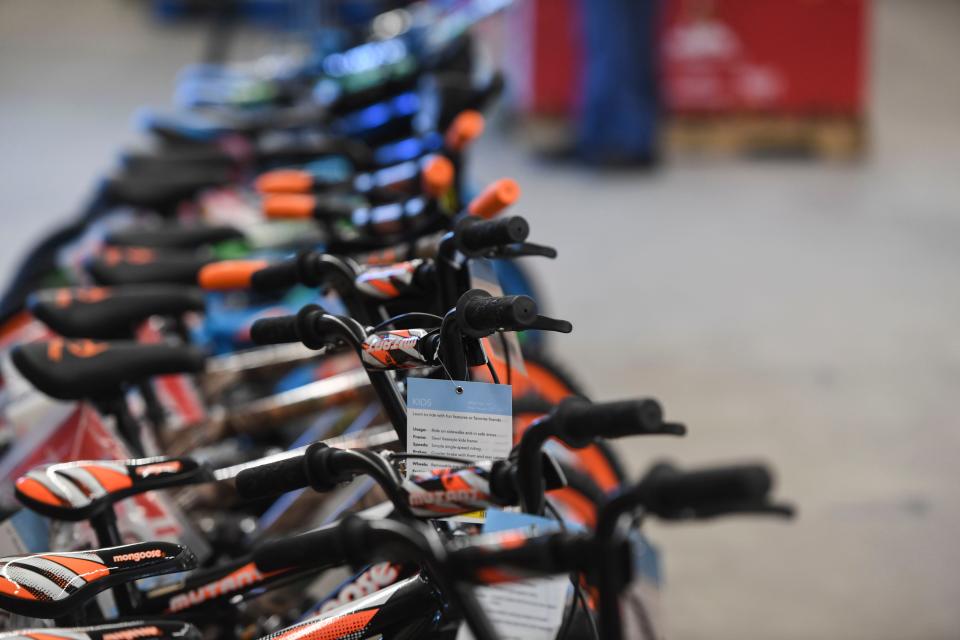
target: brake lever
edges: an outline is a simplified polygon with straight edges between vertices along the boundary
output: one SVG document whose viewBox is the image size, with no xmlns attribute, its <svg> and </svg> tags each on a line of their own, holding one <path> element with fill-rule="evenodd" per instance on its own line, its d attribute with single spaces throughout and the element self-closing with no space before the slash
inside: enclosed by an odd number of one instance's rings
<svg viewBox="0 0 960 640">
<path fill-rule="evenodd" d="M 744 503 L 740 504 L 731 504 L 719 505 L 709 508 L 686 510 L 673 514 L 657 514 L 663 520 L 687 520 L 691 519 L 704 520 L 719 517 L 738 515 L 765 515 L 791 519 L 795 516 L 796 510 L 792 505 L 781 503 Z"/>
<path fill-rule="evenodd" d="M 487 257 L 494 258 L 540 257 L 544 257 L 550 259 L 555 259 L 558 255 L 557 250 L 552 247 L 524 242 L 509 245 L 505 245 L 497 247 L 490 252 Z"/>
<path fill-rule="evenodd" d="M 572 324 L 566 320 L 555 319 L 540 315 L 539 314 L 532 323 L 523 328 L 526 330 L 535 330 L 550 331 L 562 333 L 571 333 L 573 329 Z"/>
<path fill-rule="evenodd" d="M 683 436 L 687 434 L 687 429 L 685 425 L 680 423 L 676 423 L 664 422 L 656 433 L 664 435 L 670 435 Z"/>
</svg>

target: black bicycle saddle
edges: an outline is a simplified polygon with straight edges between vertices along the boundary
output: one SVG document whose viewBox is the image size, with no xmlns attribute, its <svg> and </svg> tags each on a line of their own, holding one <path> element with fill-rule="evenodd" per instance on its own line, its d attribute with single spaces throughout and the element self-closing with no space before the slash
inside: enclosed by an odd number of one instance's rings
<svg viewBox="0 0 960 640">
<path fill-rule="evenodd" d="M 74 521 L 89 519 L 118 501 L 130 496 L 152 490 L 168 488 L 211 480 L 212 476 L 208 467 L 191 458 L 154 457 L 145 459 L 73 461 L 52 464 L 34 468 L 16 480 L 15 493 L 18 500 L 28 508 L 45 516 L 59 520 Z"/>
<path fill-rule="evenodd" d="M 154 620 L 119 622 L 85 627 L 24 629 L 15 631 L 0 633 L 0 640 L 109 640 L 132 639 L 167 640 L 200 640 L 202 635 L 197 628 L 186 622 Z"/>
<path fill-rule="evenodd" d="M 155 283 L 195 285 L 201 268 L 215 259 L 210 256 L 191 252 L 158 250 L 142 247 L 108 247 L 103 253 L 87 263 L 86 269 L 98 284 L 110 286 Z"/>
<path fill-rule="evenodd" d="M 40 391 L 52 397 L 63 400 L 94 399 L 113 396 L 122 392 L 126 386 L 137 383 L 156 375 L 199 372 L 204 368 L 204 355 L 197 347 L 165 344 L 143 344 L 131 341 L 101 342 L 57 338 L 49 340 L 16 346 L 11 352 L 12 361 L 22 375 Z"/>
<path fill-rule="evenodd" d="M 83 552 L 45 553 L 30 555 L 0 557 L 0 609 L 19 615 L 45 619 L 58 618 L 76 611 L 101 592 L 116 585 L 147 577 L 193 569 L 196 565 L 196 559 L 192 552 L 180 545 L 167 542 L 143 542 Z"/>
<path fill-rule="evenodd" d="M 105 195 L 116 204 L 160 211 L 168 210 L 173 206 L 196 195 L 206 189 L 227 184 L 233 179 L 233 172 L 225 168 L 213 167 L 204 170 L 124 173 L 109 178 L 105 185 Z"/>
<path fill-rule="evenodd" d="M 55 332 L 65 337 L 110 340 L 132 338 L 137 326 L 152 316 L 178 316 L 191 311 L 201 311 L 205 309 L 203 293 L 200 289 L 178 285 L 150 284 L 145 285 L 110 288 L 65 288 L 41 290 L 29 296 L 27 305 L 32 314 Z"/>
<path fill-rule="evenodd" d="M 136 226 L 108 233 L 105 240 L 108 244 L 116 246 L 133 246 L 157 248 L 192 249 L 225 241 L 243 239 L 243 233 L 234 227 L 223 225 L 196 225 L 164 224 L 153 226 Z"/>
</svg>

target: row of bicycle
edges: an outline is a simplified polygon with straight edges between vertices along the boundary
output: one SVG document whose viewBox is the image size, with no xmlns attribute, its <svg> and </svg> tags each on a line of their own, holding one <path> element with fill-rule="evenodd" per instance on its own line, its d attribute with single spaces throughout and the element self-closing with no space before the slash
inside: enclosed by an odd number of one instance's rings
<svg viewBox="0 0 960 640">
<path fill-rule="evenodd" d="M 759 463 L 691 470 L 656 463 L 638 481 L 631 478 L 608 441 L 631 436 L 684 436 L 652 397 L 591 404 L 575 380 L 549 356 L 550 342 L 573 330 L 570 322 L 542 315 L 523 258 L 557 258 L 556 249 L 532 242 L 527 220 L 504 212 L 520 198 L 519 185 L 506 178 L 475 191 L 466 171 L 471 148 L 486 126 L 483 113 L 501 91 L 502 77 L 483 66 L 470 28 L 509 3 L 476 1 L 441 10 L 423 2 L 390 15 L 396 34 L 370 29 L 346 49 L 268 66 L 198 67 L 183 72 L 178 111 L 144 118 L 151 146 L 129 151 L 78 217 L 50 234 L 27 255 L 0 303 L 3 422 L 1 428 L 0 610 L 7 612 L 4 638 L 463 638 L 657 638 L 653 601 L 659 581 L 659 553 L 638 530 L 643 519 L 700 520 L 733 514 L 789 515 L 791 509 L 771 500 L 771 472 Z"/>
</svg>

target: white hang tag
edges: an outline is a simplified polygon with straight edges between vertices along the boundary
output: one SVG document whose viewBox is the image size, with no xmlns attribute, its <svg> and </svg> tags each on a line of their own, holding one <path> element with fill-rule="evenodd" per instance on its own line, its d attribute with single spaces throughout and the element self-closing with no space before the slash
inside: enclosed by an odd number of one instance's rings
<svg viewBox="0 0 960 640">
<path fill-rule="evenodd" d="M 569 576 L 547 577 L 494 586 L 476 587 L 474 593 L 501 640 L 554 640 L 561 626 L 570 584 Z M 482 533 L 522 529 L 529 535 L 543 534 L 558 530 L 560 526 L 556 521 L 528 514 L 502 511 L 498 509 L 488 509 Z M 461 624 L 456 640 L 473 640 L 473 636 L 465 624 Z"/>
<path fill-rule="evenodd" d="M 409 453 L 461 458 L 472 462 L 477 461 L 505 459 L 509 454 L 513 445 L 512 390 L 509 385 L 416 378 L 410 378 L 407 382 L 407 445 Z M 456 466 L 448 462 L 417 458 L 410 458 L 407 465 L 407 474 L 424 473 L 436 468 Z"/>
</svg>

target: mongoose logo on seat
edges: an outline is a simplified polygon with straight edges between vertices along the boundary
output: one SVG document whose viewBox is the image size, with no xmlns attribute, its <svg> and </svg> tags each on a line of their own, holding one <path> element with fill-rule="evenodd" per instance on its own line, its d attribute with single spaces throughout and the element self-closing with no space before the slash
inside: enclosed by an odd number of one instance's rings
<svg viewBox="0 0 960 640">
<path fill-rule="evenodd" d="M 146 559 L 161 558 L 165 554 L 159 549 L 151 549 L 153 550 L 140 551 L 116 555 L 112 557 L 113 562 L 125 562 L 130 561 L 135 562 L 139 562 Z"/>
<path fill-rule="evenodd" d="M 252 562 L 219 579 L 184 593 L 177 595 L 170 600 L 168 612 L 177 612 L 243 589 L 258 583 L 268 577 L 284 571 L 284 570 L 263 574 L 257 569 L 256 564 Z"/>
<path fill-rule="evenodd" d="M 170 473 L 175 473 L 181 470 L 182 465 L 180 461 L 165 462 L 150 464 L 138 467 L 135 467 L 136 474 L 142 478 L 146 478 L 155 475 Z"/>
<path fill-rule="evenodd" d="M 134 628 L 107 633 L 102 636 L 102 640 L 135 640 L 139 638 L 161 636 L 161 630 L 155 626 L 142 626 Z"/>
</svg>

